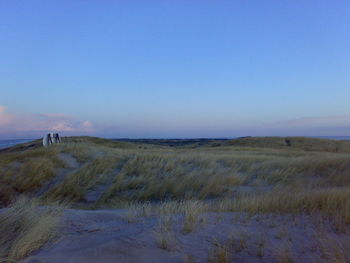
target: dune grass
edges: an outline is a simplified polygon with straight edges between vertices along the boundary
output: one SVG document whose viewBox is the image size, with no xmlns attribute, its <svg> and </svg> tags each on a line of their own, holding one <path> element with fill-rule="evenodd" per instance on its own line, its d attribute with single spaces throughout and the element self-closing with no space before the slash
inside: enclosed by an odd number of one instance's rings
<svg viewBox="0 0 350 263">
<path fill-rule="evenodd" d="M 82 166 L 80 169 L 69 175 L 58 185 L 50 190 L 45 196 L 46 199 L 53 200 L 60 200 L 79 201 L 84 200 L 84 197 L 87 190 L 103 181 L 111 174 L 113 177 L 113 173 L 118 166 L 118 164 L 121 160 L 116 157 L 111 158 L 110 156 L 104 156 L 102 157 L 98 157 Z"/>
<path fill-rule="evenodd" d="M 283 149 L 287 148 L 308 151 L 332 152 L 339 153 L 350 153 L 350 142 L 346 141 L 333 140 L 316 138 L 304 137 L 246 137 L 228 141 L 224 143 L 225 145 L 238 146 L 243 146 L 258 147 L 279 149 Z"/>
<path fill-rule="evenodd" d="M 55 237 L 59 221 L 60 208 L 56 207 L 42 207 L 38 200 L 21 197 L 4 211 L 0 212 L 0 256 L 0 262 L 16 262 L 21 259 L 25 258 L 29 254 L 38 249 Z"/>
<path fill-rule="evenodd" d="M 286 145 L 286 138 L 267 137 L 257 138 L 246 138 L 227 142 L 218 147 L 205 146 L 194 148 L 179 148 L 160 146 L 149 146 L 145 149 L 136 143 L 119 142 L 98 138 L 78 137 L 64 139 L 65 143 L 48 148 L 36 147 L 25 150 L 1 153 L 0 164 L 0 194 L 3 200 L 10 200 L 21 193 L 29 194 L 34 193 L 47 181 L 55 177 L 59 168 L 66 167 L 66 175 L 56 184 L 51 187 L 41 198 L 52 200 L 65 200 L 81 205 L 85 203 L 86 194 L 102 185 L 103 192 L 94 205 L 98 207 L 114 207 L 118 204 L 140 202 L 180 202 L 188 200 L 210 200 L 211 208 L 215 203 L 218 210 L 237 211 L 299 213 L 303 212 L 312 213 L 317 211 L 341 218 L 344 222 L 349 223 L 350 154 L 346 152 L 349 142 L 342 142 L 318 139 L 300 138 L 289 138 L 291 146 Z M 66 163 L 60 157 L 61 153 L 72 156 L 81 164 L 74 170 L 69 170 Z M 337 145 L 338 151 L 332 150 Z"/>
<path fill-rule="evenodd" d="M 311 214 L 320 212 L 333 218 L 342 221 L 346 224 L 350 224 L 350 187 L 346 187 L 342 188 L 312 189 L 293 189 L 277 188 L 270 192 L 258 194 L 249 194 L 243 195 L 235 199 L 228 199 L 219 202 L 214 210 L 221 211 L 244 211 L 252 213 L 267 213 L 271 212 L 284 213 L 307 213 Z"/>
<path fill-rule="evenodd" d="M 41 187 L 46 182 L 56 176 L 56 169 L 66 167 L 66 163 L 58 157 L 58 153 L 60 149 L 55 146 L 48 148 L 38 147 L 36 148 L 6 153 L 1 153 L 0 158 L 0 206 L 9 204 L 12 200 L 22 193 L 28 194 L 33 193 Z"/>
<path fill-rule="evenodd" d="M 217 165 L 206 158 L 198 158 L 191 156 L 181 155 L 177 153 L 140 153 L 129 159 L 124 166 L 120 174 L 116 176 L 114 181 L 104 196 L 105 201 L 115 198 L 144 201 L 149 200 L 180 199 L 191 199 L 195 197 L 203 199 L 208 197 L 221 195 L 228 187 L 240 184 L 243 179 L 236 174 L 235 169 L 225 168 L 218 169 Z"/>
<path fill-rule="evenodd" d="M 303 138 L 279 138 L 273 137 L 247 138 L 223 142 L 212 147 L 215 142 L 202 146 L 171 147 L 112 141 L 98 138 L 79 137 L 66 138 L 62 144 L 46 148 L 21 146 L 5 152 L 0 152 L 0 206 L 6 207 L 21 195 L 35 196 L 38 191 L 46 182 L 55 181 L 42 196 L 36 196 L 41 200 L 72 202 L 73 207 L 86 208 L 127 208 L 123 218 L 130 223 L 138 221 L 141 217 L 156 216 L 160 224 L 155 231 L 155 240 L 159 249 L 170 250 L 176 247 L 172 231 L 172 216 L 176 214 L 182 219 L 180 234 L 188 237 L 196 231 L 203 213 L 214 212 L 246 212 L 250 214 L 273 213 L 298 215 L 302 214 L 317 215 L 331 220 L 338 232 L 346 232 L 350 223 L 350 151 L 349 142 L 343 142 Z M 20 199 L 0 214 L 0 255 L 4 255 L 2 260 L 8 262 L 17 261 L 39 248 L 54 237 L 59 215 L 56 209 L 44 209 L 38 200 Z M 331 236 L 317 236 L 317 249 L 321 251 L 325 262 L 345 262 L 348 258 L 346 244 L 333 241 Z M 234 242 L 212 244 L 213 248 L 208 255 L 208 262 L 229 262 L 235 253 L 245 249 L 245 239 L 237 236 Z M 275 255 L 276 262 L 295 262 L 290 247 L 279 248 Z M 92 191 L 103 191 L 98 194 L 99 198 L 93 204 L 87 203 L 87 194 Z M 263 258 L 266 247 L 262 241 L 255 252 L 256 256 Z M 80 164 L 75 167 L 70 166 L 62 155 L 70 156 Z"/>
</svg>

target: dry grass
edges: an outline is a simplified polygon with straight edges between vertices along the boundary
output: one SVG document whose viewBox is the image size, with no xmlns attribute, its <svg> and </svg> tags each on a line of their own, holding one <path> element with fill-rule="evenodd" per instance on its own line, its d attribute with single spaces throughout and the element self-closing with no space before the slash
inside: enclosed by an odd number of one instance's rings
<svg viewBox="0 0 350 263">
<path fill-rule="evenodd" d="M 219 168 L 220 164 L 217 164 L 209 158 L 181 153 L 165 152 L 160 152 L 156 153 L 152 152 L 150 153 L 140 153 L 129 159 L 124 166 L 122 171 L 115 179 L 108 191 L 104 197 L 106 201 L 114 198 L 121 199 L 129 199 L 142 201 L 151 200 L 179 199 L 206 198 L 220 195 L 224 192 L 228 191 L 229 187 L 241 184 L 242 178 L 237 175 L 234 169 L 226 168 Z"/>
<path fill-rule="evenodd" d="M 325 229 L 323 224 L 320 224 L 312 239 L 313 244 L 314 244 L 310 252 L 310 262 L 338 263 L 345 263 L 349 262 L 350 258 L 350 244 L 348 239 L 340 238 L 333 233 Z M 280 263 L 293 263 L 298 262 L 298 258 L 292 248 L 292 244 L 285 241 L 273 249 L 273 256 L 276 261 Z"/>
<path fill-rule="evenodd" d="M 112 174 L 118 165 L 120 161 L 117 157 L 112 157 L 107 155 L 105 156 L 97 157 L 93 160 L 87 163 L 75 172 L 66 176 L 62 182 L 58 185 L 50 190 L 44 197 L 50 200 L 61 200 L 80 201 L 84 200 L 85 194 L 87 190 L 91 188 L 97 184 L 104 181 L 108 176 Z"/>
<path fill-rule="evenodd" d="M 283 149 L 287 148 L 292 149 L 296 149 L 306 151 L 311 151 L 334 152 L 343 152 L 350 153 L 350 142 L 345 142 L 334 140 L 304 137 L 247 137 L 245 138 L 235 139 L 224 143 L 227 145 L 239 146 L 252 147 L 258 147 L 279 149 Z"/>
<path fill-rule="evenodd" d="M 0 261 L 5 262 L 15 262 L 26 257 L 28 255 L 41 247 L 51 240 L 56 234 L 56 230 L 58 223 L 60 209 L 49 207 L 40 207 L 37 200 L 32 200 L 22 197 L 15 203 L 10 206 L 4 211 L 0 213 L 0 253 L 1 257 Z"/>
<path fill-rule="evenodd" d="M 345 263 L 349 262 L 350 258 L 350 241 L 348 240 L 341 240 L 333 235 L 323 230 L 321 230 L 316 233 L 315 238 L 316 245 L 317 245 L 321 253 L 321 257 L 325 262 L 334 263 Z"/>
<path fill-rule="evenodd" d="M 132 223 L 136 221 L 142 217 L 147 217 L 154 216 L 158 217 L 158 220 L 163 229 L 170 229 L 172 224 L 172 216 L 176 214 L 183 215 L 183 220 L 182 233 L 187 234 L 193 231 L 201 218 L 201 214 L 210 210 L 208 205 L 204 202 L 200 201 L 193 201 L 189 200 L 187 201 L 181 201 L 163 202 L 154 204 L 148 203 L 138 203 L 128 204 L 128 208 L 125 213 L 123 217 L 127 222 Z"/>
<path fill-rule="evenodd" d="M 245 211 L 255 213 L 277 212 L 280 213 L 314 213 L 321 212 L 330 216 L 337 218 L 347 224 L 350 224 L 350 187 L 338 188 L 316 189 L 295 189 L 281 188 L 279 187 L 272 191 L 260 194 L 254 194 L 254 193 L 243 195 L 237 198 L 224 201 L 221 201 L 217 208 L 218 211 Z"/>
<path fill-rule="evenodd" d="M 149 216 L 153 215 L 160 216 L 172 214 L 184 214 L 183 232 L 184 234 L 192 232 L 196 226 L 202 213 L 211 211 L 216 212 L 239 212 L 243 211 L 252 214 L 266 213 L 305 214 L 303 213 L 325 215 L 332 220 L 337 230 L 340 231 L 349 223 L 350 202 L 350 192 L 349 188 L 340 189 L 308 190 L 300 190 L 282 189 L 278 188 L 270 192 L 257 194 L 253 193 L 240 196 L 234 199 L 216 200 L 209 203 L 205 201 L 180 201 L 164 202 L 156 204 L 146 203 L 138 203 L 130 205 L 129 214 L 135 220 L 143 216 Z M 277 237 L 282 239 L 285 234 L 281 232 Z M 262 253 L 264 246 L 260 246 Z"/>
<path fill-rule="evenodd" d="M 170 243 L 169 239 L 171 239 L 171 234 L 169 232 L 165 232 L 161 230 L 159 231 L 155 231 L 156 240 L 157 244 L 157 248 L 158 247 L 164 250 L 170 250 Z"/>
<path fill-rule="evenodd" d="M 157 247 L 161 248 L 161 249 L 170 251 L 171 250 L 175 250 L 177 246 L 177 240 L 176 242 L 175 236 L 172 230 L 168 225 L 164 225 L 164 223 L 160 222 L 158 228 L 154 231 L 155 235 L 155 239 L 157 244 Z"/>
<path fill-rule="evenodd" d="M 162 150 L 138 153 L 129 158 L 121 172 L 116 176 L 114 181 L 104 196 L 104 201 L 108 202 L 114 199 L 121 200 L 155 201 L 164 200 L 204 199 L 231 196 L 239 185 L 251 186 L 272 186 L 278 184 L 291 186 L 296 189 L 306 185 L 312 189 L 319 189 L 350 185 L 348 170 L 350 164 L 349 155 L 340 154 L 320 153 L 308 154 L 301 152 L 257 150 L 245 151 L 237 149 L 222 150 L 205 149 L 201 151 L 193 150 L 167 152 Z"/>
<path fill-rule="evenodd" d="M 281 245 L 277 248 L 274 249 L 274 258 L 278 261 L 276 262 L 283 263 L 294 263 L 296 262 L 290 248 L 288 244 L 285 244 Z"/>
<path fill-rule="evenodd" d="M 53 179 L 58 173 L 60 169 L 64 168 L 66 173 L 70 173 L 69 165 L 59 154 L 65 154 L 70 156 L 78 162 L 82 164 L 80 169 L 58 187 L 46 195 L 46 197 L 58 200 L 63 200 L 67 199 L 74 201 L 82 199 L 87 189 L 103 180 L 107 173 L 113 173 L 112 169 L 118 164 L 118 157 L 124 156 L 118 153 L 122 146 L 124 150 L 132 146 L 128 143 L 110 142 L 110 141 L 97 138 L 91 138 L 77 137 L 75 138 L 64 138 L 64 143 L 43 148 L 38 140 L 32 147 L 29 142 L 20 146 L 16 146 L 6 151 L 0 153 L 0 205 L 6 205 L 12 201 L 18 194 L 25 193 L 30 195 L 35 193 L 45 183 Z M 110 151 L 114 153 L 111 161 Z"/>
<path fill-rule="evenodd" d="M 232 246 L 232 241 L 220 242 L 217 240 L 213 240 L 212 245 L 212 249 L 209 251 L 207 261 L 209 263 L 227 263 L 231 262 L 232 258 L 232 251 L 233 253 Z"/>
<path fill-rule="evenodd" d="M 59 148 L 55 146 L 48 148 L 36 148 L 25 150 L 18 152 L 1 153 L 0 162 L 0 206 L 9 204 L 20 193 L 33 193 L 39 189 L 44 183 L 53 178 L 56 174 L 56 168 L 65 168 L 66 163 L 58 157 Z"/>
<path fill-rule="evenodd" d="M 49 200 L 70 201 L 76 206 L 87 208 L 86 196 L 89 191 L 103 189 L 99 199 L 93 204 L 95 208 L 108 207 L 128 208 L 123 216 L 126 221 L 132 223 L 143 217 L 156 216 L 159 223 L 155 230 L 155 241 L 158 247 L 165 250 L 172 250 L 176 245 L 173 230 L 173 220 L 175 213 L 182 221 L 179 231 L 182 238 L 192 237 L 189 233 L 196 232 L 203 213 L 210 212 L 247 212 L 251 215 L 263 213 L 308 214 L 317 214 L 332 220 L 338 233 L 346 233 L 350 218 L 350 143 L 301 138 L 289 138 L 291 146 L 286 145 L 286 138 L 249 138 L 226 142 L 216 147 L 209 146 L 176 148 L 119 142 L 96 138 L 79 137 L 64 139 L 65 143 L 46 148 L 38 147 L 17 147 L 12 151 L 0 152 L 0 206 L 6 206 L 21 194 L 34 195 L 43 184 L 55 178 L 60 170 L 66 172 L 60 181 L 54 185 L 40 198 Z M 4 255 L 2 260 L 12 262 L 24 257 L 48 242 L 54 235 L 58 217 L 57 210 L 40 208 L 38 201 L 21 199 L 0 215 L 0 255 Z M 248 246 L 247 236 L 243 233 L 238 233 L 234 237 L 223 242 L 214 242 L 208 257 L 208 262 L 231 262 L 236 253 L 246 253 Z M 328 235 L 315 237 L 315 248 L 325 262 L 345 263 L 349 259 L 349 245 Z M 278 248 L 274 253 L 274 257 L 277 262 L 287 263 L 296 262 L 292 248 L 286 246 Z M 270 250 L 264 240 L 259 238 L 251 251 L 257 258 L 265 258 L 270 255 Z M 76 159 L 80 165 L 71 169 L 60 156 L 62 152 Z M 192 262 L 195 258 L 189 257 L 187 261 Z"/>
<path fill-rule="evenodd" d="M 193 232 L 197 224 L 200 214 L 207 210 L 208 210 L 207 206 L 201 202 L 195 201 L 189 201 L 191 202 L 186 202 L 184 208 L 184 221 L 183 228 L 182 230 L 184 234 L 189 234 L 187 233 Z"/>
<path fill-rule="evenodd" d="M 238 238 L 236 248 L 235 246 L 235 251 L 237 252 L 241 252 L 247 248 L 247 241 L 248 237 L 246 233 L 242 232 L 238 232 L 240 233 L 237 233 Z"/>
<path fill-rule="evenodd" d="M 73 143 L 61 145 L 62 149 L 61 151 L 64 153 L 69 154 L 75 158 L 78 162 L 83 164 L 92 160 L 95 153 L 95 150 L 88 143 L 84 142 L 80 143 L 76 142 L 71 142 Z"/>
<path fill-rule="evenodd" d="M 180 202 L 188 200 L 216 200 L 210 204 L 210 210 L 223 211 L 246 211 L 255 213 L 264 212 L 299 213 L 305 212 L 309 213 L 320 212 L 334 216 L 339 219 L 340 224 L 350 222 L 349 202 L 350 192 L 350 155 L 348 151 L 348 142 L 338 142 L 326 140 L 299 138 L 290 138 L 292 147 L 285 146 L 285 138 L 252 138 L 236 140 L 219 147 L 177 148 L 152 146 L 145 149 L 139 145 L 96 138 L 79 137 L 64 139 L 65 143 L 47 148 L 31 148 L 19 151 L 0 153 L 0 195 L 4 205 L 20 193 L 32 193 L 57 174 L 57 169 L 66 165 L 59 157 L 59 153 L 69 154 L 82 163 L 80 168 L 64 177 L 65 178 L 46 193 L 45 198 L 56 200 L 68 200 L 74 203 L 84 204 L 87 191 L 104 184 L 102 196 L 96 203 L 95 207 L 109 207 L 117 204 L 141 202 L 161 203 L 164 208 L 167 202 L 173 209 L 184 212 L 186 208 L 178 208 L 187 204 Z M 186 229 L 190 230 L 194 220 L 186 214 Z M 330 150 L 336 146 L 338 150 Z"/>
</svg>

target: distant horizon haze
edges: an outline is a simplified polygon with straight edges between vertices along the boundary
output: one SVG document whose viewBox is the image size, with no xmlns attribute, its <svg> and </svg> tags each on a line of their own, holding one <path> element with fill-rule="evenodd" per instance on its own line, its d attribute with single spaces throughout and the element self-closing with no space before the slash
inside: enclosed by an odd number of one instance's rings
<svg viewBox="0 0 350 263">
<path fill-rule="evenodd" d="M 249 136 L 350 136 L 350 33 L 350 2 L 321 0 L 301 1 L 256 0 L 248 1 L 167 0 L 133 1 L 50 1 L 36 0 L 32 1 L 6 0 L 0 2 L 0 139 L 37 138 L 48 132 L 53 131 L 66 135 L 86 135 L 110 138 L 217 138 Z"/>
<path fill-rule="evenodd" d="M 214 139 L 220 140 L 224 140 L 237 139 L 242 137 L 233 137 L 231 138 L 105 138 L 107 139 L 116 140 L 127 141 L 132 140 L 130 141 L 137 140 L 194 140 L 198 139 L 207 140 L 216 140 Z M 2 149 L 14 146 L 18 144 L 26 143 L 35 140 L 40 139 L 42 138 L 33 138 L 29 139 L 6 139 L 4 140 L 0 139 L 0 149 Z M 350 136 L 306 136 L 312 138 L 317 138 L 326 139 L 350 141 Z"/>
</svg>

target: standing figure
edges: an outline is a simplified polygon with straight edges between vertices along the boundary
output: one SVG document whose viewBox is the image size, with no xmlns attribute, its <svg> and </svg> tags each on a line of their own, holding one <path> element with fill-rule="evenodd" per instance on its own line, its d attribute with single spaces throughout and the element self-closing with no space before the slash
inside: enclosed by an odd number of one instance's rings
<svg viewBox="0 0 350 263">
<path fill-rule="evenodd" d="M 60 137 L 58 133 L 55 133 L 54 136 L 55 143 L 59 143 L 57 144 L 61 143 Z"/>
<path fill-rule="evenodd" d="M 43 138 L 43 146 L 46 147 L 52 144 L 61 143 L 61 140 L 58 133 L 50 133 L 46 134 Z"/>
</svg>

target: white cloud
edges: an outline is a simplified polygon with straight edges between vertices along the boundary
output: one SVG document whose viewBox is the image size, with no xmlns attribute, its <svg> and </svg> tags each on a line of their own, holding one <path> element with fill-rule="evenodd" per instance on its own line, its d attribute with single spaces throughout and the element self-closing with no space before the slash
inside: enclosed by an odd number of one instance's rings
<svg viewBox="0 0 350 263">
<path fill-rule="evenodd" d="M 91 122 L 89 121 L 85 121 L 82 123 L 83 127 L 90 128 L 93 126 Z"/>
<path fill-rule="evenodd" d="M 94 125 L 90 121 L 82 120 L 66 115 L 60 114 L 15 114 L 7 111 L 5 106 L 0 106 L 0 136 L 3 137 L 38 137 L 47 132 L 53 131 L 58 132 L 69 134 L 74 134 L 76 135 L 90 133 L 94 131 Z"/>
</svg>

